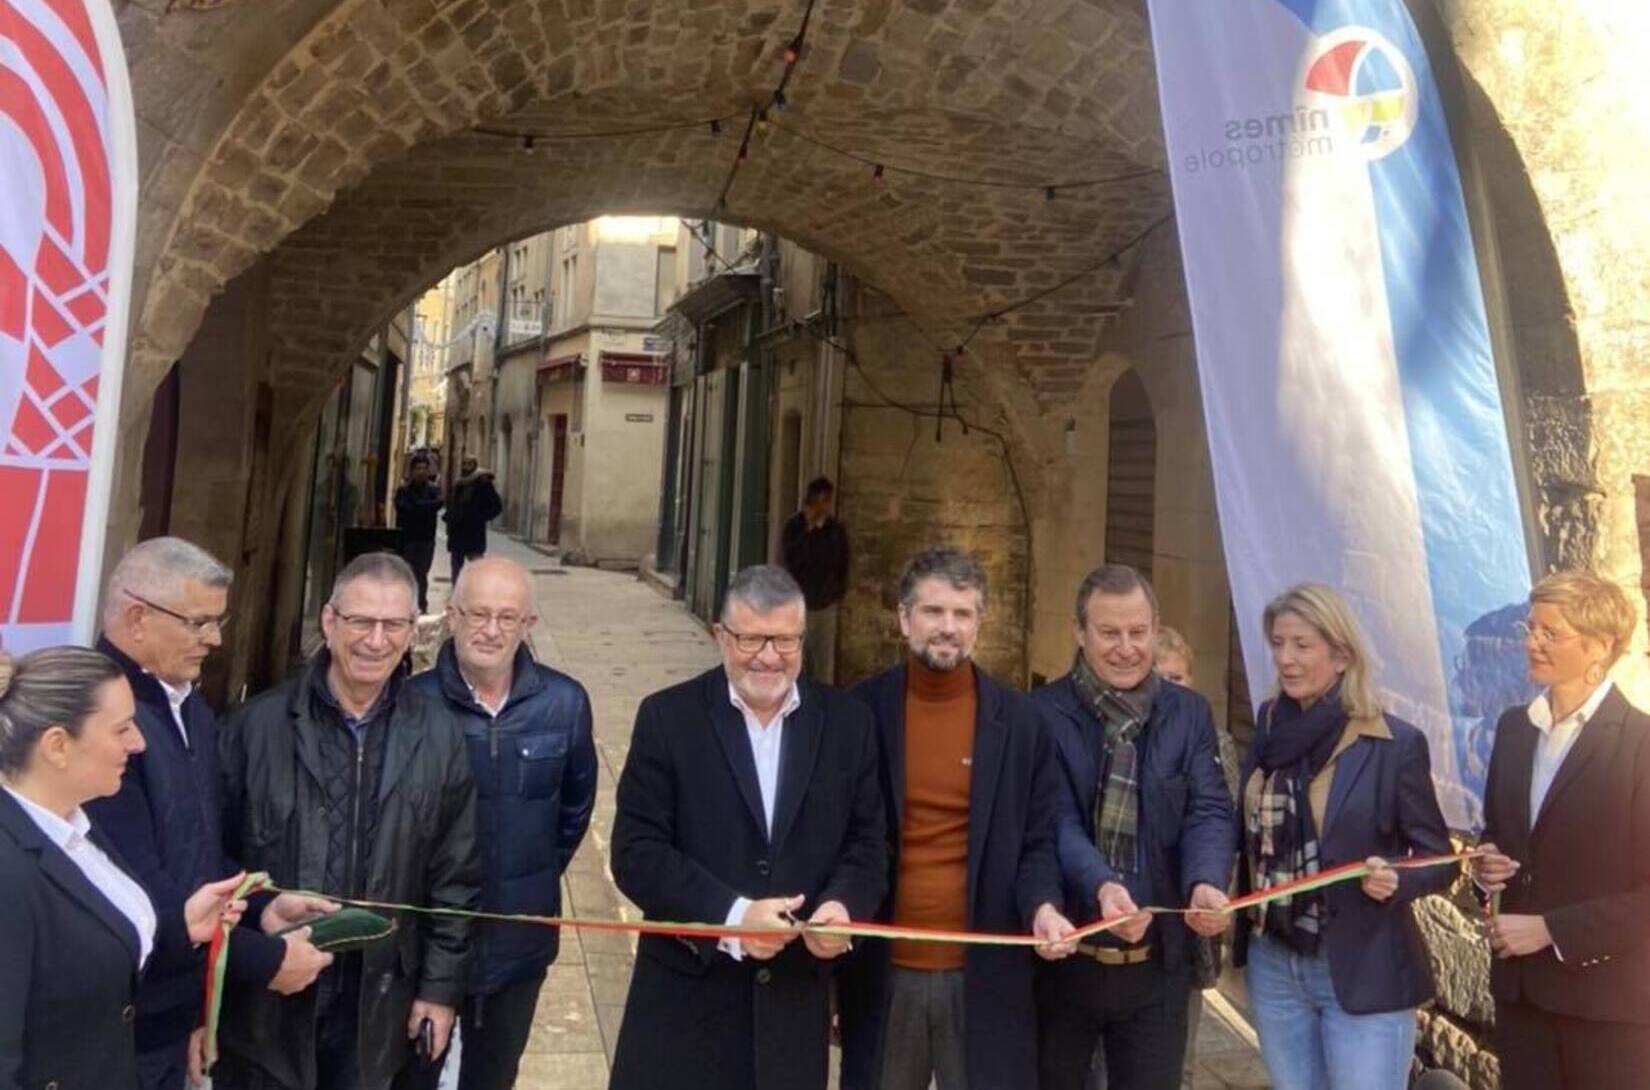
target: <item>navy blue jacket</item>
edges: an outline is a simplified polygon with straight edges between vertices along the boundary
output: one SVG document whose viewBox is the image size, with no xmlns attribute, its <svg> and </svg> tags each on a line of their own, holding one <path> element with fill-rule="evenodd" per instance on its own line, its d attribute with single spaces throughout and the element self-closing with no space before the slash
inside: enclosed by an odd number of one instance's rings
<svg viewBox="0 0 1650 1090">
<path fill-rule="evenodd" d="M 1319 843 L 1322 869 L 1379 856 L 1389 859 L 1449 853 L 1452 847 L 1433 787 L 1427 739 L 1416 727 L 1387 714 L 1390 739 L 1361 736 L 1335 760 Z M 1426 953 L 1410 904 L 1417 898 L 1447 889 L 1459 874 L 1455 866 L 1399 871 L 1399 890 L 1384 903 L 1365 896 L 1357 882 L 1341 883 L 1324 891 L 1327 917 L 1321 939 L 1338 1003 L 1350 1014 L 1369 1014 L 1413 1008 L 1433 997 L 1434 985 Z M 1248 914 L 1235 921 L 1234 965 L 1244 965 L 1252 932 Z M 1253 885 L 1247 858 L 1240 864 L 1239 894 L 1251 892 Z M 1238 782 L 1242 794 L 1257 768 L 1252 749 Z M 1257 732 L 1266 729 L 1267 707 L 1257 716 Z"/>
<path fill-rule="evenodd" d="M 1063 900 L 1054 838 L 1059 779 L 1051 739 L 1028 698 L 992 680 L 976 668 L 977 702 L 970 798 L 967 869 L 967 928 L 974 930 L 1028 934 L 1035 913 L 1044 902 L 1058 906 Z M 1019 1090 L 1037 1085 L 1034 956 L 1029 949 L 969 946 L 964 956 L 966 1082 L 974 1090 Z M 890 948 L 886 941 L 872 940 L 857 944 L 838 972 L 843 1046 L 843 1090 L 872 1090 L 878 1085 L 889 1000 Z M 895 901 L 904 806 L 906 668 L 902 665 L 861 682 L 849 692 L 873 710 L 880 745 L 879 778 L 886 811 L 890 850 L 889 891 L 877 918 L 889 920 Z"/>
<path fill-rule="evenodd" d="M 190 744 L 179 735 L 163 686 L 105 638 L 96 647 L 123 669 L 136 699 L 136 721 L 147 745 L 144 752 L 130 756 L 118 794 L 86 803 L 85 812 L 112 843 L 162 915 L 180 914 L 187 898 L 205 882 L 233 875 L 237 867 L 224 856 L 221 817 L 222 800 L 215 715 L 197 689 L 189 694 L 181 709 Z M 136 997 L 138 1050 L 161 1047 L 189 1034 L 199 1020 L 204 986 L 204 949 L 192 950 L 185 943 L 172 958 L 157 959 L 148 969 Z M 267 984 L 277 971 L 285 951 L 284 942 L 260 934 L 250 919 L 231 945 L 230 977 L 238 983 Z"/>
<path fill-rule="evenodd" d="M 1141 738 L 1139 874 L 1119 876 L 1095 845 L 1095 813 L 1103 761 L 1104 726 L 1086 707 L 1069 674 L 1032 692 L 1054 738 L 1065 780 L 1058 830 L 1059 859 L 1066 884 L 1068 917 L 1081 926 L 1099 918 L 1097 891 L 1107 881 L 1121 881 L 1137 905 L 1184 906 L 1193 887 L 1202 882 L 1224 891 L 1229 883 L 1236 848 L 1232 800 L 1223 774 L 1210 706 L 1198 693 L 1162 680 Z M 1147 940 L 1161 947 L 1164 968 L 1175 969 L 1186 962 L 1188 931 L 1179 916 L 1165 915 L 1153 919 Z"/>
<path fill-rule="evenodd" d="M 478 837 L 484 869 L 482 907 L 486 912 L 559 916 L 561 909 L 561 876 L 588 828 L 594 803 L 597 772 L 590 700 L 581 683 L 535 660 L 524 646 L 517 650 L 510 693 L 496 720 L 476 702 L 459 670 L 451 639 L 440 648 L 435 666 L 412 680 L 413 687 L 441 703 L 462 727 L 477 786 Z M 483 996 L 535 975 L 558 957 L 560 930 L 533 925 L 495 922 L 480 926 L 477 957 L 472 962 L 469 991 Z"/>
</svg>

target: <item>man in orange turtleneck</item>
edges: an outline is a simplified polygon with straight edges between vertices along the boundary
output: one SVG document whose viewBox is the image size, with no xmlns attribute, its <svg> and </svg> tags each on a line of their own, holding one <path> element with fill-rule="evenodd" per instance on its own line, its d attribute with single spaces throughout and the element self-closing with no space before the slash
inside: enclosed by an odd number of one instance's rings
<svg viewBox="0 0 1650 1090">
<path fill-rule="evenodd" d="M 893 870 L 890 896 L 878 916 L 900 925 L 932 929 L 1034 933 L 1049 942 L 1037 952 L 1050 959 L 1067 955 L 1072 927 L 1055 907 L 1063 899 L 1054 847 L 1054 815 L 1061 784 L 1050 740 L 1027 698 L 995 682 L 974 666 L 971 656 L 986 605 L 987 577 L 975 557 L 958 549 L 936 547 L 913 558 L 900 579 L 899 622 L 908 646 L 905 663 L 859 684 L 852 693 L 873 709 L 877 723 Z M 1036 1083 L 1036 1029 L 1031 955 L 1024 949 L 874 939 L 854 953 L 838 978 L 844 1049 L 843 1090 L 924 1090 L 936 1079 L 939 1090 L 1018 1090 Z"/>
</svg>

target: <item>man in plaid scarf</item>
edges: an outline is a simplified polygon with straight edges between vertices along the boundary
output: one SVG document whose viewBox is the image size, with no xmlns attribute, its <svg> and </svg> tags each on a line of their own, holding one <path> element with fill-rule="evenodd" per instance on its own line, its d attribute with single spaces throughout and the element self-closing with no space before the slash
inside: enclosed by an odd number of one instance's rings
<svg viewBox="0 0 1650 1090">
<path fill-rule="evenodd" d="M 1106 564 L 1087 575 L 1077 594 L 1075 632 L 1078 650 L 1071 673 L 1033 693 L 1053 737 L 1068 789 L 1056 836 L 1071 920 L 1086 923 L 1098 918 L 1128 920 L 1061 962 L 1039 966 L 1040 1080 L 1042 1090 L 1083 1090 L 1096 1042 L 1103 1042 L 1108 1090 L 1178 1090 L 1188 1030 L 1187 1008 L 1193 970 L 1189 926 L 1206 935 L 1225 928 L 1222 915 L 1142 915 L 1143 905 L 1211 910 L 1222 906 L 1236 847 L 1233 804 L 1223 773 L 1209 704 L 1194 692 L 1158 677 L 1152 667 L 1159 611 L 1151 585 L 1130 567 Z"/>
</svg>

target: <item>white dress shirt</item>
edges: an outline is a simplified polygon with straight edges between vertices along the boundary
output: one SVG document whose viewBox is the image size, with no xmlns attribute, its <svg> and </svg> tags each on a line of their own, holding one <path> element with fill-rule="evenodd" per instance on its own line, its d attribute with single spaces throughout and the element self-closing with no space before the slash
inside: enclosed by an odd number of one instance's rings
<svg viewBox="0 0 1650 1090">
<path fill-rule="evenodd" d="M 767 833 L 771 838 L 778 784 L 784 721 L 800 707 L 801 699 L 798 687 L 793 683 L 779 713 L 765 727 L 739 695 L 730 681 L 728 688 L 729 700 L 742 715 L 756 770 Z M 738 926 L 752 901 L 739 895 L 729 910 L 726 926 Z M 738 939 L 722 939 L 718 947 L 738 961 L 743 957 L 742 945 Z"/>
<path fill-rule="evenodd" d="M 1607 677 L 1580 706 L 1561 720 L 1554 722 L 1549 690 L 1537 696 L 1527 708 L 1527 714 L 1540 735 L 1534 756 L 1530 787 L 1530 818 L 1532 829 L 1556 775 L 1585 725 L 1596 713 L 1599 706 L 1612 689 L 1613 684 Z"/>
<path fill-rule="evenodd" d="M 187 749 L 190 745 L 190 740 L 182 713 L 182 706 L 192 692 L 193 684 L 187 683 L 181 687 L 175 687 L 156 676 L 155 680 L 159 683 L 165 693 L 174 723 Z"/>
<path fill-rule="evenodd" d="M 8 786 L 6 790 L 47 838 L 66 854 L 87 879 L 133 927 L 139 940 L 140 950 L 139 969 L 146 962 L 153 948 L 157 919 L 152 903 L 140 885 L 108 857 L 88 836 L 90 822 L 81 808 L 76 808 L 71 818 L 67 820 L 19 794 Z"/>
</svg>

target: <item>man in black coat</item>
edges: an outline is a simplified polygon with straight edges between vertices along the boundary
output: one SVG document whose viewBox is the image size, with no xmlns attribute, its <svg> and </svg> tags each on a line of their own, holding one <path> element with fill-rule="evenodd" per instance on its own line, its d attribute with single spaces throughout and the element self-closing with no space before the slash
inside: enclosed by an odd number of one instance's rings
<svg viewBox="0 0 1650 1090">
<path fill-rule="evenodd" d="M 782 568 L 758 565 L 732 579 L 715 633 L 725 666 L 648 697 L 640 708 L 618 790 L 611 863 L 618 886 L 653 920 L 705 923 L 770 930 L 725 940 L 648 935 L 641 937 L 609 1086 L 617 1090 L 824 1090 L 828 1076 L 829 963 L 848 948 L 844 939 L 797 932 L 795 919 L 831 924 L 870 916 L 886 890 L 886 851 L 872 725 L 864 709 L 839 693 L 799 680 L 805 617 L 802 591 Z"/>
<path fill-rule="evenodd" d="M 86 803 L 86 813 L 113 844 L 161 913 L 174 912 L 201 884 L 233 875 L 237 869 L 222 853 L 221 802 L 215 716 L 196 686 L 205 660 L 221 643 L 232 573 L 203 549 L 181 539 L 161 536 L 136 545 L 119 560 L 106 586 L 102 636 L 96 648 L 122 668 L 135 697 L 135 720 L 147 746 L 129 758 L 118 794 Z M 142 1090 L 184 1090 L 191 1033 L 200 1025 L 204 987 L 204 952 L 184 946 L 175 957 L 154 959 L 138 989 L 134 1029 Z M 265 935 L 254 913 L 231 943 L 227 974 L 230 981 L 291 995 L 309 986 L 331 959 L 296 933 L 280 939 Z M 307 898 L 283 895 L 266 906 L 261 923 L 271 932 L 307 917 L 319 908 Z"/>
<path fill-rule="evenodd" d="M 880 779 L 891 844 L 892 890 L 876 918 L 904 925 L 1037 935 L 1048 942 L 1037 950 L 1045 959 L 1069 955 L 1071 926 L 1055 907 L 1063 901 L 1054 844 L 1058 773 L 1048 734 L 1030 701 L 987 677 L 970 659 L 986 604 L 986 574 L 975 559 L 960 550 L 939 547 L 914 557 L 901 577 L 899 621 L 909 647 L 906 663 L 867 680 L 852 691 L 874 713 L 880 742 Z M 1037 1081 L 1032 953 L 1025 948 L 870 941 L 854 951 L 839 973 L 844 1090 L 926 1090 L 933 1077 L 941 1090 L 1025 1090 Z"/>
<path fill-rule="evenodd" d="M 835 652 L 838 605 L 846 590 L 850 555 L 848 532 L 834 514 L 835 487 L 829 478 L 821 476 L 808 483 L 802 506 L 783 524 L 781 541 L 784 566 L 803 589 L 808 613 L 804 663 L 809 676 L 826 685 L 835 681 Z"/>
<path fill-rule="evenodd" d="M 299 675 L 228 714 L 220 732 L 226 847 L 250 870 L 268 871 L 275 885 L 351 898 L 467 911 L 479 908 L 481 871 L 477 840 L 475 786 L 461 728 L 442 707 L 404 683 L 404 659 L 415 624 L 415 578 L 403 560 L 387 552 L 360 555 L 340 572 L 321 619 L 327 642 Z M 467 981 L 472 924 L 458 916 L 404 916 L 392 937 L 338 957 L 311 989 L 292 997 L 232 989 L 226 994 L 215 1085 L 220 1090 L 385 1090 L 407 1062 L 423 1022 L 431 1025 L 434 1056 L 444 1052 Z"/>
<path fill-rule="evenodd" d="M 409 463 L 407 480 L 397 490 L 394 496 L 397 527 L 402 531 L 400 554 L 413 570 L 417 583 L 419 612 L 423 613 L 428 611 L 427 581 L 434 554 L 438 514 L 444 503 L 440 490 L 431 482 L 431 465 L 428 455 L 421 453 L 413 456 Z"/>
<path fill-rule="evenodd" d="M 494 556 L 471 561 L 456 584 L 447 610 L 453 636 L 439 650 L 435 667 L 413 679 L 411 685 L 444 707 L 463 730 L 478 789 L 478 819 L 484 869 L 483 910 L 498 914 L 561 916 L 561 877 L 588 829 L 595 797 L 597 766 L 590 699 L 580 682 L 535 660 L 524 641 L 537 619 L 532 577 L 516 560 Z M 457 1090 L 508 1090 L 515 1085 L 521 1054 L 527 1044 L 540 991 L 559 950 L 559 930 L 530 924 L 484 921 L 477 930 L 477 950 L 461 1015 L 463 1047 Z"/>
<path fill-rule="evenodd" d="M 461 464 L 461 474 L 452 484 L 444 517 L 447 522 L 447 541 L 451 565 L 451 577 L 455 583 L 466 560 L 486 554 L 486 525 L 502 512 L 503 504 L 495 487 L 493 472 L 480 469 L 475 457 L 465 457 Z"/>
</svg>

